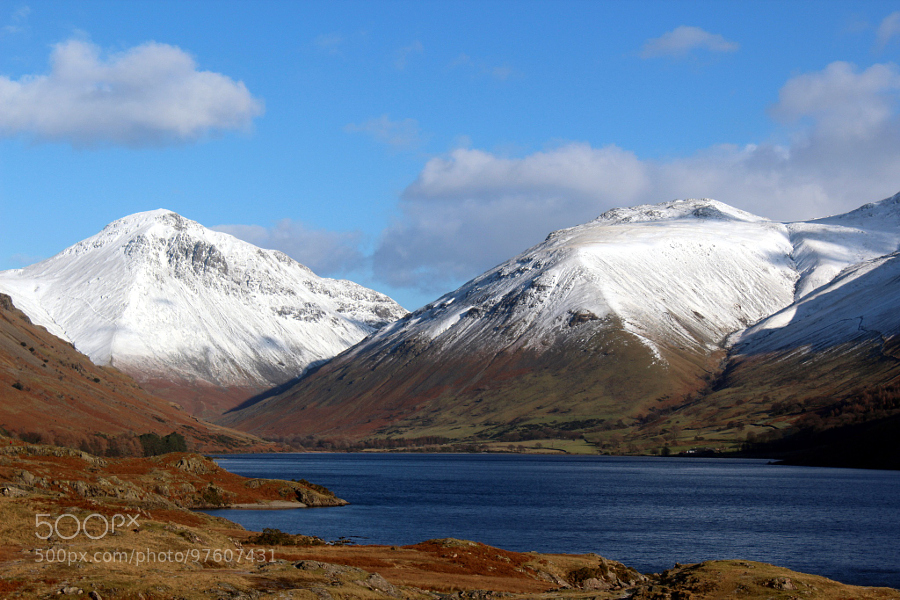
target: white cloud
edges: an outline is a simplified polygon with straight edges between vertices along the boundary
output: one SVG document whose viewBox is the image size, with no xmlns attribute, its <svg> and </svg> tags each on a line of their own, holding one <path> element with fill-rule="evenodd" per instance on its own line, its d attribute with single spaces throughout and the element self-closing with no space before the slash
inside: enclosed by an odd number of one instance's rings
<svg viewBox="0 0 900 600">
<path fill-rule="evenodd" d="M 339 276 L 362 267 L 366 261 L 360 248 L 364 236 L 359 232 L 339 232 L 310 228 L 302 223 L 287 219 L 283 219 L 270 228 L 257 225 L 222 225 L 211 228 L 229 234 L 263 248 L 279 250 L 303 264 L 320 276 Z"/>
<path fill-rule="evenodd" d="M 399 70 L 404 70 L 408 63 L 410 55 L 421 54 L 425 51 L 421 41 L 415 40 L 408 46 L 399 49 L 394 62 L 394 66 Z"/>
<path fill-rule="evenodd" d="M 399 121 L 391 121 L 387 115 L 383 115 L 377 118 L 371 119 L 361 124 L 349 124 L 344 127 L 345 131 L 349 133 L 362 133 L 370 136 L 377 141 L 399 149 L 410 149 L 418 146 L 422 140 L 422 134 L 418 122 L 413 119 L 406 119 Z"/>
<path fill-rule="evenodd" d="M 597 215 L 598 200 L 605 198 L 637 198 L 648 183 L 644 165 L 632 154 L 615 147 L 595 149 L 585 144 L 573 144 L 552 151 L 537 153 L 521 159 L 505 159 L 480 150 L 456 149 L 449 156 L 430 160 L 414 183 L 407 188 L 401 199 L 402 218 L 385 231 L 374 257 L 375 276 L 395 286 L 414 287 L 431 292 L 443 291 L 450 282 L 458 282 L 510 257 L 543 238 L 553 229 L 589 220 Z"/>
<path fill-rule="evenodd" d="M 612 146 L 601 149 L 592 149 L 586 144 L 571 144 L 554 150 L 536 153 L 521 159 L 502 158 L 478 149 L 456 149 L 447 157 L 433 159 L 428 162 L 416 181 L 404 191 L 404 198 L 426 197 L 436 199 L 457 197 L 463 195 L 484 194 L 489 197 L 496 193 L 521 197 L 555 194 L 568 198 L 576 197 L 581 198 L 594 196 L 600 191 L 617 195 L 628 195 L 636 192 L 632 182 L 643 179 L 638 160 L 631 154 Z M 627 173 L 628 177 L 611 179 L 604 175 L 612 170 Z"/>
<path fill-rule="evenodd" d="M 725 39 L 722 35 L 710 33 L 700 28 L 691 26 L 680 26 L 671 31 L 666 33 L 658 38 L 654 38 L 646 41 L 640 54 L 643 59 L 665 56 L 676 57 L 683 57 L 696 49 L 705 49 L 711 52 L 733 52 L 739 50 L 739 44 Z"/>
<path fill-rule="evenodd" d="M 880 24 L 876 33 L 876 49 L 883 50 L 888 44 L 892 38 L 900 34 L 900 11 L 896 11 L 887 16 Z"/>
<path fill-rule="evenodd" d="M 67 142 L 77 146 L 121 145 L 139 147 L 186 143 L 196 141 L 225 130 L 246 130 L 263 111 L 262 102 L 251 95 L 244 84 L 217 73 L 198 70 L 193 58 L 177 47 L 150 42 L 120 53 L 103 56 L 97 46 L 85 41 L 71 40 L 55 46 L 51 56 L 50 74 L 24 76 L 17 80 L 0 76 L 0 135 L 8 137 L 22 135 L 38 141 Z"/>
<path fill-rule="evenodd" d="M 677 198 L 711 197 L 776 220 L 799 220 L 843 212 L 900 191 L 900 119 L 897 112 L 898 71 L 895 65 L 876 65 L 860 72 L 845 63 L 833 63 L 821 72 L 798 76 L 785 84 L 772 114 L 804 125 L 787 146 L 770 143 L 743 146 L 719 145 L 676 160 L 648 161 L 616 146 L 595 147 L 582 143 L 575 143 L 517 158 L 507 158 L 478 149 L 458 149 L 445 156 L 431 159 L 401 197 L 399 219 L 384 232 L 372 264 L 377 277 L 393 285 L 437 292 L 465 280 L 542 240 L 550 231 L 587 222 L 609 208 L 667 201 Z"/>
<path fill-rule="evenodd" d="M 859 74 L 853 65 L 845 62 L 833 62 L 822 71 L 798 76 L 787 82 L 779 92 L 779 102 L 773 109 L 773 115 L 782 119 L 795 121 L 802 118 L 813 118 L 816 122 L 818 132 L 842 136 L 864 136 L 877 134 L 880 127 L 893 117 L 900 84 L 900 72 L 895 64 L 875 64 Z"/>
</svg>

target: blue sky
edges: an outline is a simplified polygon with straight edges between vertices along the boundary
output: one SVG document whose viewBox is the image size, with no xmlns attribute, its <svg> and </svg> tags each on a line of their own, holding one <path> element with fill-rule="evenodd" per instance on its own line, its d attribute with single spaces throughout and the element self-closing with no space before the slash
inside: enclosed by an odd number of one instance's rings
<svg viewBox="0 0 900 600">
<path fill-rule="evenodd" d="M 242 2 L 88 1 L 76 2 L 0 2 L 0 269 L 18 268 L 52 255 L 126 214 L 163 207 L 266 247 L 280 248 L 323 275 L 349 278 L 389 294 L 411 310 L 543 239 L 552 230 L 588 221 L 611 207 L 708 196 L 773 219 L 798 220 L 842 212 L 900 191 L 900 5 L 896 2 L 580 2 L 560 0 L 541 2 Z"/>
</svg>

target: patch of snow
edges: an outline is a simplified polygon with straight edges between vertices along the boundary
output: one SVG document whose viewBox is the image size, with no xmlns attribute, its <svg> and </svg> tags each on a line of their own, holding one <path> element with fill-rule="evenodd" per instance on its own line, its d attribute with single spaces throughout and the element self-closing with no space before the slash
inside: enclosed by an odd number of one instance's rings
<svg viewBox="0 0 900 600">
<path fill-rule="evenodd" d="M 900 296 L 900 253 L 893 253 L 848 268 L 832 281 L 804 297 L 799 301 L 738 335 L 736 350 L 743 354 L 766 352 L 804 347 L 818 350 L 837 346 L 860 339 L 897 335 L 900 331 L 896 299 Z"/>
</svg>

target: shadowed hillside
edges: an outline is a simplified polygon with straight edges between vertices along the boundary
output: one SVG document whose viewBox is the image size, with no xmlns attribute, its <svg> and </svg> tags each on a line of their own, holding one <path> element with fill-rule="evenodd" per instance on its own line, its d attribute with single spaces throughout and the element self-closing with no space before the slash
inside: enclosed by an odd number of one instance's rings
<svg viewBox="0 0 900 600">
<path fill-rule="evenodd" d="M 30 440 L 85 449 L 101 454 L 141 454 L 143 450 L 138 434 L 167 435 L 175 431 L 185 438 L 191 449 L 202 451 L 254 451 L 274 448 L 255 437 L 198 420 L 177 406 L 145 392 L 129 377 L 113 368 L 96 366 L 70 344 L 48 333 L 44 328 L 33 325 L 27 316 L 14 306 L 9 296 L 0 293 L 0 427 L 7 432 Z"/>
</svg>

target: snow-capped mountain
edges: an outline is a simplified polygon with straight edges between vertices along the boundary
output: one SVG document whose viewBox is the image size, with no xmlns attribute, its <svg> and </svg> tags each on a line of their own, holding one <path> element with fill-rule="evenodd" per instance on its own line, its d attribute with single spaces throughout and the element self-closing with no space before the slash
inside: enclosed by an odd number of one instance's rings
<svg viewBox="0 0 900 600">
<path fill-rule="evenodd" d="M 386 330 L 380 339 L 398 333 L 440 342 L 442 352 L 454 352 L 466 348 L 497 351 L 522 347 L 539 348 L 570 332 L 579 323 L 617 319 L 625 329 L 658 355 L 662 345 L 683 346 L 706 350 L 717 349 L 727 334 L 751 324 L 792 302 L 797 275 L 790 258 L 792 249 L 787 228 L 712 200 L 687 200 L 612 211 L 587 224 L 552 233 L 543 243 L 480 276 Z"/>
<path fill-rule="evenodd" d="M 333 356 L 407 312 L 388 297 L 348 281 L 324 279 L 282 253 L 259 248 L 223 233 L 215 232 L 165 209 L 135 214 L 113 222 L 97 234 L 46 260 L 24 269 L 0 272 L 0 287 L 36 323 L 72 343 L 98 365 L 112 364 L 153 388 L 164 389 L 185 385 L 212 390 L 237 389 L 237 399 L 296 377 L 308 364 Z M 190 401 L 190 395 L 179 394 L 179 400 Z"/>
<path fill-rule="evenodd" d="M 817 293 L 828 295 L 875 268 L 863 266 L 900 249 L 900 194 L 844 215 L 802 223 L 776 223 L 712 200 L 685 200 L 609 211 L 590 223 L 552 233 L 539 244 L 385 328 L 298 381 L 292 390 L 225 416 L 224 422 L 259 433 L 346 433 L 362 436 L 378 431 L 407 435 L 458 435 L 501 431 L 513 423 L 533 423 L 552 418 L 573 422 L 633 416 L 648 409 L 676 406 L 705 392 L 721 372 L 729 352 L 749 348 L 740 333 L 759 322 L 758 328 L 796 323 L 796 340 L 804 340 L 820 328 L 818 320 L 795 321 L 792 306 L 801 314 Z M 832 318 L 839 319 L 854 303 L 849 299 L 834 304 Z"/>
</svg>

